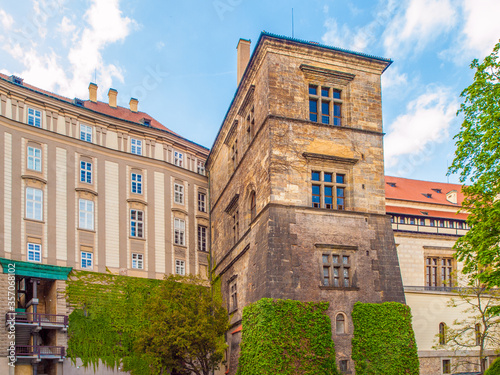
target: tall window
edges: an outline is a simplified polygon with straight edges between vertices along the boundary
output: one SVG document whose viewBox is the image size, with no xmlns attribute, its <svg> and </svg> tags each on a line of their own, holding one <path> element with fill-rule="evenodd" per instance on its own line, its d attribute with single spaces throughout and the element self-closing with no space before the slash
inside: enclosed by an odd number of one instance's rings
<svg viewBox="0 0 500 375">
<path fill-rule="evenodd" d="M 137 194 L 142 194 L 142 175 L 137 173 L 132 173 L 131 176 L 131 192 Z"/>
<path fill-rule="evenodd" d="M 134 209 L 130 209 L 130 235 L 131 237 L 142 238 L 144 237 L 143 228 L 144 230 L 143 211 Z"/>
<path fill-rule="evenodd" d="M 174 202 L 180 204 L 184 204 L 184 186 L 179 184 L 174 184 Z"/>
<path fill-rule="evenodd" d="M 204 162 L 199 160 L 197 163 L 197 172 L 202 175 L 205 175 L 205 164 Z"/>
<path fill-rule="evenodd" d="M 175 268 L 176 274 L 181 275 L 185 275 L 185 261 L 181 260 L 176 260 L 176 264 Z"/>
<path fill-rule="evenodd" d="M 83 199 L 79 199 L 79 228 L 81 229 L 94 230 L 94 202 L 89 200 Z"/>
<path fill-rule="evenodd" d="M 441 345 L 445 345 L 446 343 L 446 324 L 442 322 L 439 325 L 439 344 Z"/>
<path fill-rule="evenodd" d="M 430 257 L 426 257 L 426 286 L 431 287 L 442 287 L 446 286 L 449 287 L 453 286 L 453 268 L 454 264 L 452 258 Z"/>
<path fill-rule="evenodd" d="M 233 311 L 237 309 L 238 308 L 237 297 L 237 285 L 236 281 L 232 281 L 234 282 L 230 284 L 230 302 L 231 306 L 230 307 L 230 311 Z"/>
<path fill-rule="evenodd" d="M 36 171 L 41 172 L 41 149 L 35 147 L 29 146 L 28 145 L 27 152 L 27 167 L 28 169 Z"/>
<path fill-rule="evenodd" d="M 40 220 L 39 221 L 43 220 L 43 190 L 34 188 L 28 187 L 26 189 L 26 219 Z"/>
<path fill-rule="evenodd" d="M 143 254 L 136 253 L 132 253 L 132 268 L 135 269 L 143 269 Z"/>
<path fill-rule="evenodd" d="M 235 139 L 233 144 L 231 148 L 231 159 L 233 167 L 233 170 L 236 169 L 236 168 L 238 164 L 238 141 L 239 140 Z"/>
<path fill-rule="evenodd" d="M 87 142 L 92 142 L 92 127 L 84 124 L 80 124 L 80 139 Z"/>
<path fill-rule="evenodd" d="M 336 317 L 336 334 L 342 334 L 346 333 L 345 321 L 345 317 L 344 314 L 340 313 L 338 313 Z"/>
<path fill-rule="evenodd" d="M 198 210 L 201 212 L 206 212 L 206 194 L 204 193 L 198 193 Z"/>
<path fill-rule="evenodd" d="M 92 184 L 92 163 L 84 161 L 80 161 L 80 181 L 83 182 L 87 183 Z"/>
<path fill-rule="evenodd" d="M 86 252 L 82 251 L 81 254 L 81 265 L 82 269 L 92 269 L 93 267 L 93 254 L 90 252 Z"/>
<path fill-rule="evenodd" d="M 184 246 L 185 244 L 185 221 L 177 218 L 175 218 L 174 221 L 174 242 L 176 245 L 180 245 Z"/>
<path fill-rule="evenodd" d="M 36 127 L 41 128 L 41 111 L 33 108 L 28 108 L 28 124 Z"/>
<path fill-rule="evenodd" d="M 346 175 L 337 173 L 321 171 L 317 170 L 311 172 L 312 188 L 312 206 L 318 208 L 345 210 Z"/>
<path fill-rule="evenodd" d="M 442 362 L 442 368 L 443 374 L 451 374 L 451 360 L 449 359 L 443 359 Z"/>
<path fill-rule="evenodd" d="M 238 210 L 235 210 L 232 216 L 233 225 L 232 230 L 233 228 L 233 245 L 234 243 L 235 245 L 239 238 L 239 214 Z"/>
<path fill-rule="evenodd" d="M 131 153 L 134 154 L 138 155 L 142 155 L 142 140 L 131 138 Z"/>
<path fill-rule="evenodd" d="M 339 126 L 341 125 L 341 112 L 342 104 L 341 91 L 328 87 L 310 84 L 309 87 L 309 117 L 310 121 L 323 123 L 323 124 Z"/>
<path fill-rule="evenodd" d="M 345 287 L 351 287 L 351 278 L 350 271 L 351 267 L 350 256 L 341 254 L 332 254 L 326 253 L 322 255 L 322 286 Z"/>
<path fill-rule="evenodd" d="M 198 225 L 198 250 L 201 251 L 207 251 L 207 228 L 206 226 Z"/>
<path fill-rule="evenodd" d="M 251 221 L 253 221 L 256 215 L 256 195 L 255 191 L 252 191 L 250 195 L 250 207 Z"/>
<path fill-rule="evenodd" d="M 27 248 L 27 257 L 28 261 L 39 262 L 41 262 L 41 246 L 40 244 L 30 243 L 28 241 Z"/>
<path fill-rule="evenodd" d="M 176 151 L 174 151 L 174 163 L 176 166 L 183 167 L 183 153 Z"/>
</svg>

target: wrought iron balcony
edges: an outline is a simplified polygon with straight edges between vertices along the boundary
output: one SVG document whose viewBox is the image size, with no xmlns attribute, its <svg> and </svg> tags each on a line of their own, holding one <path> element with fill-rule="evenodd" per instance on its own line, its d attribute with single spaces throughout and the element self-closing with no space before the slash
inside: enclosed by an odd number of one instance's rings
<svg viewBox="0 0 500 375">
<path fill-rule="evenodd" d="M 65 357 L 65 348 L 61 346 L 33 346 L 15 345 L 15 354 L 17 359 L 24 358 L 28 358 L 32 359 L 34 358 L 39 360 L 44 359 L 58 359 L 62 361 Z"/>
<path fill-rule="evenodd" d="M 68 324 L 68 315 L 46 314 L 22 312 L 7 312 L 6 315 L 6 325 L 10 325 L 14 323 L 15 325 L 36 326 L 43 328 L 67 328 Z"/>
</svg>

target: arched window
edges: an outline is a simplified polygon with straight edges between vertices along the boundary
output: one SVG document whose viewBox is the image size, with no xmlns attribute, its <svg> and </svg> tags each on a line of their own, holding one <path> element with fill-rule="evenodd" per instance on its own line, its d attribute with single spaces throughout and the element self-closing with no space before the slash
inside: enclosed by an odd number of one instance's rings
<svg viewBox="0 0 500 375">
<path fill-rule="evenodd" d="M 478 322 L 478 324 L 475 324 L 475 342 L 476 346 L 480 346 L 481 344 L 481 326 Z"/>
<path fill-rule="evenodd" d="M 338 313 L 336 317 L 336 334 L 342 334 L 346 333 L 345 318 L 344 314 L 342 313 Z"/>
<path fill-rule="evenodd" d="M 439 344 L 441 345 L 445 345 L 446 343 L 446 324 L 442 322 L 439 325 Z"/>
<path fill-rule="evenodd" d="M 252 191 L 250 195 L 250 207 L 251 217 L 251 221 L 253 221 L 256 215 L 256 196 L 255 191 Z"/>
</svg>

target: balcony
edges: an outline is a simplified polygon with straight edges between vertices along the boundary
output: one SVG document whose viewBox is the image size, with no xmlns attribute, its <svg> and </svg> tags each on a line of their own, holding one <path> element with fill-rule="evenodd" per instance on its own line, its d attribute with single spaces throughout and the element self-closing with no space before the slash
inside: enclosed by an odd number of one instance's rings
<svg viewBox="0 0 500 375">
<path fill-rule="evenodd" d="M 43 329 L 41 328 L 50 329 L 61 329 L 66 330 L 68 326 L 68 315 L 45 314 L 22 312 L 7 312 L 6 315 L 6 326 L 10 325 L 14 323 L 17 326 L 24 326 L 34 328 Z"/>
<path fill-rule="evenodd" d="M 15 353 L 16 359 L 27 359 L 39 361 L 43 359 L 58 359 L 59 361 L 63 361 L 65 357 L 65 348 L 61 346 L 33 346 L 15 345 Z"/>
</svg>

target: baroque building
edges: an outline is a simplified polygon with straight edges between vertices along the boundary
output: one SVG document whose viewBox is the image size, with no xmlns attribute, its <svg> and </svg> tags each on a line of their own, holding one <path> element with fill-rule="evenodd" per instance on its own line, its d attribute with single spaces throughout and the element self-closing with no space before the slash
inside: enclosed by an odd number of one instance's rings
<svg viewBox="0 0 500 375">
<path fill-rule="evenodd" d="M 339 368 L 344 372 L 354 372 L 354 365 L 351 359 L 351 342 L 353 330 L 351 312 L 355 302 L 405 301 L 402 282 L 390 219 L 386 216 L 380 76 L 392 61 L 385 59 L 262 32 L 250 58 L 250 41 L 240 40 L 238 46 L 238 87 L 207 160 L 209 175 L 211 219 L 211 240 L 215 274 L 221 276 L 223 294 L 227 297 L 233 328 L 228 335 L 229 348 L 227 373 L 236 374 L 241 336 L 242 309 L 248 304 L 263 298 L 281 298 L 305 301 L 328 301 Z"/>
<path fill-rule="evenodd" d="M 7 330 L 0 330 L 0 351 L 9 354 L 0 356 L 0 374 L 14 374 L 14 368 L 8 365 L 16 361 L 15 374 L 73 374 L 77 370 L 65 359 L 66 333 L 69 311 L 63 294 L 68 273 L 73 269 L 161 279 L 169 273 L 208 275 L 208 188 L 204 165 L 209 150 L 172 132 L 146 113 L 138 111 L 138 100 L 131 99 L 129 108 L 117 106 L 117 90 L 109 89 L 109 103 L 97 101 L 97 85 L 89 84 L 89 100 L 70 99 L 33 87 L 17 77 L 0 75 L 0 176 L 2 183 L 0 203 L 0 261 L 3 271 L 0 275 L 0 307 L 3 314 L 16 311 L 16 316 L 6 314 Z"/>
</svg>

